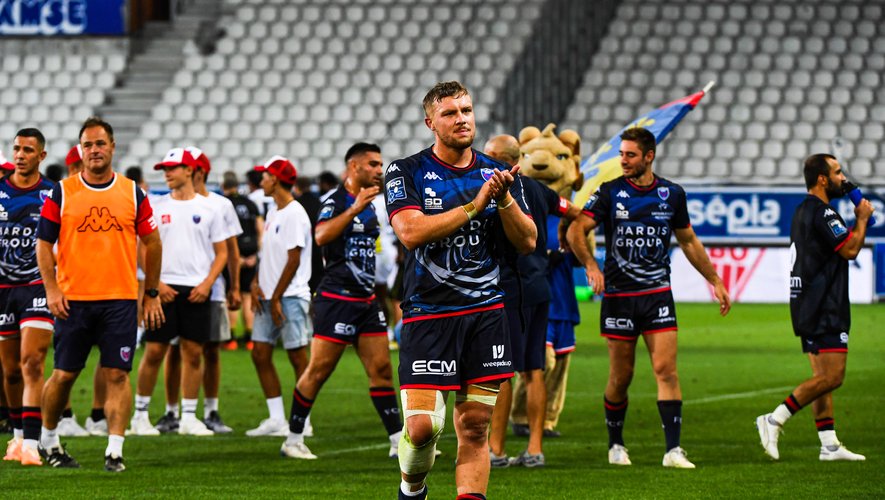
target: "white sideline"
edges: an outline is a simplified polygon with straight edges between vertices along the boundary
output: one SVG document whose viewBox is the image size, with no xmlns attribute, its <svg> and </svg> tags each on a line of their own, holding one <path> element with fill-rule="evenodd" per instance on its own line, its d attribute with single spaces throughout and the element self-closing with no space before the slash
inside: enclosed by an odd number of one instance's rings
<svg viewBox="0 0 885 500">
<path fill-rule="evenodd" d="M 765 394 L 780 392 L 793 389 L 797 386 L 791 385 L 753 391 L 725 394 L 690 400 L 685 400 L 683 404 L 699 404 L 752 397 Z"/>
</svg>

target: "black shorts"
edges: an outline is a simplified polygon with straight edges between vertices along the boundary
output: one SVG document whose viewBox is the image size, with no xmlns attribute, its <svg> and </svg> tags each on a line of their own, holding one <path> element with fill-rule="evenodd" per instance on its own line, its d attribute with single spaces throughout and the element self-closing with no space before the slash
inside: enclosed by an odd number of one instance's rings
<svg viewBox="0 0 885 500">
<path fill-rule="evenodd" d="M 511 351 L 514 371 L 521 372 L 544 369 L 546 360 L 545 347 L 549 309 L 549 301 L 534 305 L 524 306 L 520 309 L 516 307 L 505 307 L 509 327 Z"/>
<path fill-rule="evenodd" d="M 387 336 L 387 325 L 385 316 L 374 296 L 367 299 L 358 299 L 340 296 L 326 292 L 318 292 L 313 301 L 314 327 L 314 337 L 340 344 L 356 344 L 360 336 Z"/>
<path fill-rule="evenodd" d="M 143 337 L 146 342 L 152 342 L 169 343 L 174 337 L 179 337 L 199 343 L 207 343 L 210 339 L 212 312 L 210 300 L 200 303 L 189 302 L 188 297 L 193 287 L 170 285 L 178 294 L 173 301 L 162 305 L 165 321 L 159 329 L 153 330 L 146 330 Z"/>
<path fill-rule="evenodd" d="M 401 389 L 419 389 L 458 390 L 471 384 L 487 381 L 508 379 L 514 376 L 509 341 L 509 330 L 503 307 L 493 309 L 453 316 L 422 318 L 409 318 L 404 321 L 401 337 L 400 348 L 399 380 Z"/>
<path fill-rule="evenodd" d="M 243 294 L 250 293 L 251 289 L 251 284 L 255 276 L 256 272 L 256 266 L 247 266 L 243 265 L 240 269 L 240 278 L 239 282 L 240 290 Z"/>
<path fill-rule="evenodd" d="M 54 318 L 48 309 L 44 286 L 40 284 L 0 288 L 0 339 L 17 337 L 21 328 L 36 327 L 52 331 L 54 322 Z"/>
<path fill-rule="evenodd" d="M 803 353 L 811 353 L 816 355 L 822 352 L 835 352 L 848 353 L 848 346 L 849 336 L 848 332 L 836 332 L 812 337 L 800 337 Z"/>
<path fill-rule="evenodd" d="M 54 339 L 54 368 L 70 372 L 78 372 L 83 369 L 93 345 L 98 345 L 100 353 L 100 366 L 131 371 L 136 342 L 137 320 L 137 302 L 133 300 L 104 300 L 100 301 L 69 301 L 69 319 L 57 319 Z"/>
<path fill-rule="evenodd" d="M 678 330 L 674 299 L 669 287 L 663 289 L 653 290 L 649 292 L 641 292 L 604 295 L 600 312 L 600 330 L 603 337 L 617 340 L 636 341 L 640 334 L 652 334 Z"/>
</svg>

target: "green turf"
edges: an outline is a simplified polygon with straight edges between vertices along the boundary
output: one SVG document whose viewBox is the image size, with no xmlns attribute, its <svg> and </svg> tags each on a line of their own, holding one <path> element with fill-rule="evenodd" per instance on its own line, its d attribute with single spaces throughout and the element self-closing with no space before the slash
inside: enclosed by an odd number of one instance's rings
<svg viewBox="0 0 885 500">
<path fill-rule="evenodd" d="M 836 423 L 840 438 L 853 450 L 868 455 L 865 463 L 822 463 L 817 460 L 818 443 L 811 413 L 806 409 L 789 423 L 781 441 L 781 462 L 773 463 L 763 455 L 753 423 L 756 415 L 772 410 L 810 371 L 790 328 L 787 306 L 739 305 L 727 319 L 718 318 L 716 305 L 679 304 L 680 332 L 679 368 L 685 400 L 683 445 L 699 468 L 693 471 L 665 470 L 660 465 L 664 444 L 655 402 L 655 387 L 644 347 L 640 347 L 625 435 L 634 466 L 626 468 L 608 466 L 601 399 L 608 367 L 604 342 L 597 334 L 599 303 L 585 303 L 571 370 L 569 394 L 559 428 L 564 437 L 545 441 L 546 468 L 533 470 L 507 469 L 491 471 L 490 499 L 752 497 L 787 498 L 885 498 L 885 426 L 879 419 L 885 409 L 885 344 L 882 340 L 885 308 L 877 305 L 855 307 L 846 384 L 836 393 Z M 296 498 L 393 498 L 399 482 L 397 462 L 386 458 L 388 442 L 368 397 L 365 377 L 355 356 L 349 351 L 319 397 L 312 418 L 317 435 L 307 441 L 320 460 L 302 461 L 280 458 L 278 451 L 282 438 L 247 438 L 242 433 L 266 416 L 266 408 L 246 351 L 223 354 L 222 415 L 237 430 L 234 436 L 202 438 L 172 436 L 127 438 L 124 450 L 129 470 L 115 477 L 101 471 L 105 438 L 68 438 L 68 448 L 84 467 L 79 470 L 27 469 L 11 463 L 0 463 L 0 489 L 7 498 L 281 497 Z M 453 498 L 455 444 L 450 422 L 439 447 L 443 452 L 428 480 L 432 499 Z M 91 377 L 82 377 L 75 388 L 73 403 L 82 423 L 91 402 Z M 293 380 L 282 355 L 277 356 L 288 402 Z M 162 392 L 158 388 L 151 407 L 154 420 L 162 413 Z M 513 455 L 525 447 L 525 439 L 509 438 L 508 451 Z"/>
</svg>

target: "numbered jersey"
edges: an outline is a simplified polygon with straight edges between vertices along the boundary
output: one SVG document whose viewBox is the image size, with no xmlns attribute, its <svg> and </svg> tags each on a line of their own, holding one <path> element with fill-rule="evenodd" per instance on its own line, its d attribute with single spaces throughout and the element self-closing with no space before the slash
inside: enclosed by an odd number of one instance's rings
<svg viewBox="0 0 885 500">
<path fill-rule="evenodd" d="M 504 237 L 494 199 L 489 206 L 469 222 L 447 237 L 421 246 L 407 253 L 405 266 L 403 311 L 405 318 L 452 313 L 464 313 L 502 305 L 503 293 L 499 284 L 500 272 L 498 262 Z M 419 210 L 430 217 L 471 202 L 485 182 L 492 177 L 495 170 L 509 169 L 505 165 L 475 151 L 468 166 L 461 168 L 445 163 L 428 148 L 411 157 L 393 162 L 385 172 L 385 193 L 388 212 L 392 220 L 402 210 Z M 521 180 L 518 175 L 509 191 L 525 214 L 529 213 L 523 193 Z"/>
<path fill-rule="evenodd" d="M 602 184 L 596 193 L 590 197 L 583 211 L 604 227 L 606 243 L 606 253 L 604 269 L 606 293 L 642 291 L 669 287 L 670 264 L 669 251 L 673 229 L 682 229 L 690 226 L 685 193 L 682 187 L 666 179 L 656 176 L 649 187 L 640 187 L 622 177 Z"/>
<path fill-rule="evenodd" d="M 366 208 L 350 221 L 341 236 L 321 248 L 325 264 L 323 277 L 317 291 L 353 298 L 366 298 L 374 295 L 375 273 L 376 264 L 375 257 L 375 245 L 380 233 L 378 221 L 373 205 L 369 203 Z M 326 197 L 317 220 L 317 225 L 339 216 L 351 206 L 356 199 L 343 188 L 338 188 Z"/>
<path fill-rule="evenodd" d="M 37 228 L 43 203 L 50 195 L 54 184 L 41 176 L 39 182 L 30 188 L 24 189 L 15 186 L 9 176 L 0 182 L 0 285 L 21 285 L 41 282 L 36 256 L 36 242 Z"/>
</svg>

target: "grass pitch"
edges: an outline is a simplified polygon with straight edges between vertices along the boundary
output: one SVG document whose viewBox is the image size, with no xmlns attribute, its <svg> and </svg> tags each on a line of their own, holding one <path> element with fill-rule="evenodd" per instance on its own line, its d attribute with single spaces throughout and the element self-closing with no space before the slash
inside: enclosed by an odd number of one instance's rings
<svg viewBox="0 0 885 500">
<path fill-rule="evenodd" d="M 699 468 L 691 471 L 661 468 L 664 443 L 655 401 L 657 394 L 645 349 L 640 346 L 624 435 L 634 466 L 622 468 L 607 465 L 602 397 L 608 366 L 605 342 L 598 335 L 598 303 L 582 303 L 583 324 L 578 329 L 578 349 L 573 355 L 566 406 L 559 428 L 564 437 L 545 440 L 546 467 L 542 469 L 493 469 L 487 496 L 500 499 L 661 498 L 885 498 L 885 374 L 884 309 L 881 305 L 855 306 L 846 383 L 835 393 L 836 427 L 840 438 L 851 450 L 867 455 L 866 463 L 821 463 L 817 458 L 819 445 L 810 410 L 805 409 L 788 423 L 780 445 L 781 461 L 774 463 L 763 454 L 754 425 L 755 416 L 773 409 L 811 371 L 797 340 L 791 332 L 787 305 L 737 305 L 728 318 L 719 318 L 715 304 L 679 304 L 680 334 L 679 368 L 684 396 L 683 446 Z M 105 438 L 67 438 L 68 451 L 83 464 L 80 470 L 57 470 L 46 467 L 25 469 L 14 463 L 0 462 L 0 490 L 6 498 L 289 498 L 394 499 L 399 482 L 397 462 L 387 458 L 388 441 L 368 396 L 366 378 L 355 354 L 348 352 L 321 393 L 312 415 L 316 436 L 306 441 L 319 460 L 305 461 L 280 458 L 278 451 L 283 438 L 247 438 L 243 433 L 268 415 L 247 351 L 223 352 L 221 412 L 235 434 L 209 438 L 169 436 L 127 438 L 124 448 L 128 470 L 119 476 L 102 472 Z M 430 498 L 454 498 L 455 439 L 450 421 L 438 447 L 443 451 L 429 477 Z M 73 406 L 82 424 L 91 403 L 91 364 L 74 388 Z M 294 377 L 281 352 L 275 360 L 284 384 L 284 398 L 288 406 Z M 162 386 L 158 386 L 152 405 L 152 417 L 155 421 L 163 412 Z M 525 447 L 526 439 L 509 436 L 507 450 L 513 456 Z"/>
</svg>

